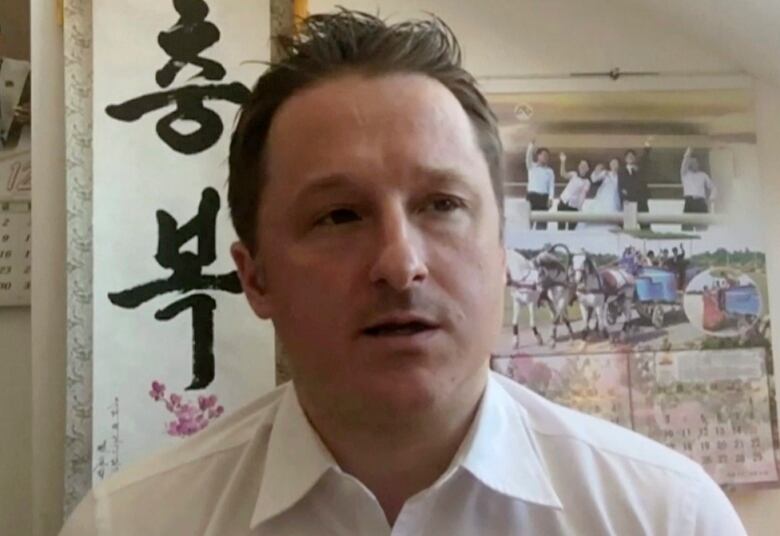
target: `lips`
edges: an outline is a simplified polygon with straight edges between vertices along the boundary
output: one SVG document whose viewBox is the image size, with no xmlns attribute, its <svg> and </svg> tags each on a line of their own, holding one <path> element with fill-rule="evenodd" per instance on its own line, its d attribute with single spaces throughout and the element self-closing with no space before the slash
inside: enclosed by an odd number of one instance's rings
<svg viewBox="0 0 780 536">
<path fill-rule="evenodd" d="M 383 318 L 371 323 L 369 326 L 362 330 L 362 333 L 371 337 L 392 337 L 411 336 L 428 331 L 434 330 L 439 328 L 438 324 L 430 319 L 412 315 L 401 315 Z"/>
</svg>

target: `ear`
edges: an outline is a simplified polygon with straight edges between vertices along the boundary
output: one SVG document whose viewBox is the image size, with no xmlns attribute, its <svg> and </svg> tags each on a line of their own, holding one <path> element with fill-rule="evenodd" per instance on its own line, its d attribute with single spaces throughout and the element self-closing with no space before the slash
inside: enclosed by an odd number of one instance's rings
<svg viewBox="0 0 780 536">
<path fill-rule="evenodd" d="M 259 257 L 256 260 L 241 241 L 237 241 L 231 245 L 230 252 L 236 266 L 238 274 L 244 293 L 251 308 L 259 318 L 266 320 L 272 317 L 272 309 L 266 286 L 265 277 Z"/>
</svg>

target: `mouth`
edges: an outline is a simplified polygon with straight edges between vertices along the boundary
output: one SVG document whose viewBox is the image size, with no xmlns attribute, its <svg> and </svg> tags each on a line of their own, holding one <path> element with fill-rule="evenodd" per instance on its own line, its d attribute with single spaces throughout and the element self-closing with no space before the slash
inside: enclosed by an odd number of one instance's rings
<svg viewBox="0 0 780 536">
<path fill-rule="evenodd" d="M 362 330 L 362 334 L 372 337 L 398 337 L 411 336 L 439 329 L 439 325 L 427 319 L 417 318 L 395 318 L 389 319 L 381 320 Z"/>
</svg>

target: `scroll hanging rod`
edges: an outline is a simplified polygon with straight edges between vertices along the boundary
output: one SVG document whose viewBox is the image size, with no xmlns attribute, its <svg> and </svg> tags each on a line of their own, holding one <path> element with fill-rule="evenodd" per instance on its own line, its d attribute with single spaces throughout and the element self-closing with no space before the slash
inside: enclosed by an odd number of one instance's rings
<svg viewBox="0 0 780 536">
<path fill-rule="evenodd" d="M 622 78 L 637 77 L 701 77 L 705 78 L 743 76 L 747 75 L 746 71 L 734 70 L 679 70 L 657 71 L 624 71 L 618 67 L 605 71 L 592 71 L 560 73 L 538 73 L 495 75 L 485 75 L 479 76 L 479 80 L 556 80 L 576 78 L 606 78 L 616 81 Z"/>
</svg>

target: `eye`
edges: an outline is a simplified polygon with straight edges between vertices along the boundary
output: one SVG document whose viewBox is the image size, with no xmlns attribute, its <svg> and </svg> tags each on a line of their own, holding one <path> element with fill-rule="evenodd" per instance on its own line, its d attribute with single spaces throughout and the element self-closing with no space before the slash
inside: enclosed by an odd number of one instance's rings
<svg viewBox="0 0 780 536">
<path fill-rule="evenodd" d="M 340 225 L 357 221 L 361 219 L 359 215 L 354 210 L 345 208 L 340 208 L 332 210 L 316 221 L 315 225 Z"/>
<path fill-rule="evenodd" d="M 457 198 L 447 196 L 449 197 L 441 197 L 435 198 L 430 202 L 428 206 L 437 212 L 451 212 L 464 207 L 463 201 Z"/>
</svg>

